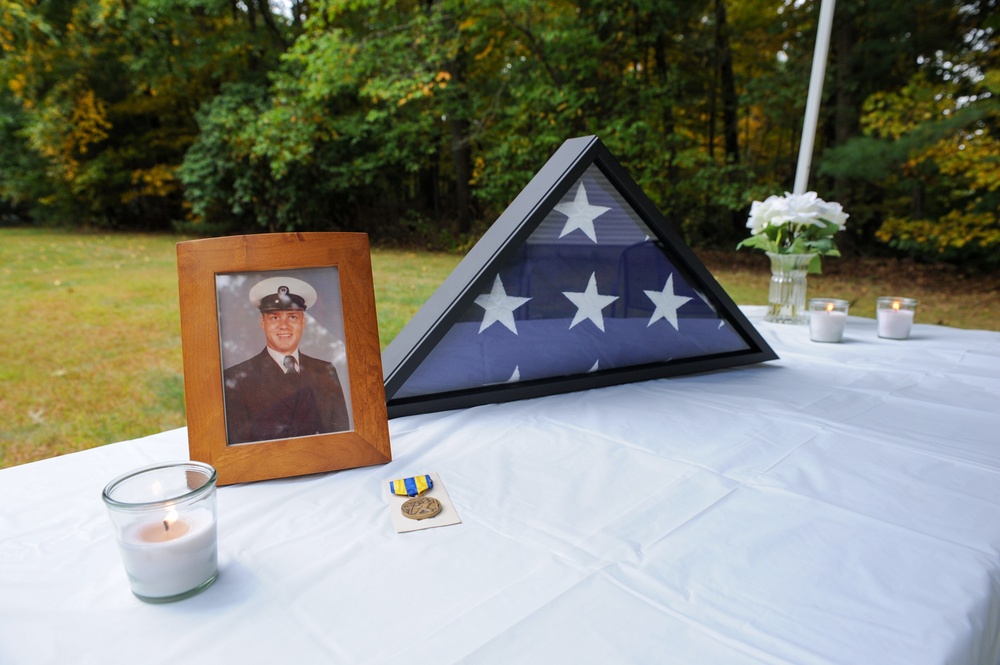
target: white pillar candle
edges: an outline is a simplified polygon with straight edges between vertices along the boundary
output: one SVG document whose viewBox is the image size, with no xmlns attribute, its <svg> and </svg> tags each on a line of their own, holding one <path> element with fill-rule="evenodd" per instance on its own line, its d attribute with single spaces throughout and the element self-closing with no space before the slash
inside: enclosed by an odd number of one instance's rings
<svg viewBox="0 0 1000 665">
<path fill-rule="evenodd" d="M 217 569 L 217 538 L 216 521 L 210 510 L 202 508 L 189 511 L 182 517 L 160 521 L 133 524 L 123 529 L 120 546 L 122 559 L 133 592 L 141 597 L 153 599 L 171 597 L 186 593 L 215 577 Z"/>
<path fill-rule="evenodd" d="M 814 298 L 809 300 L 809 313 L 810 339 L 817 342 L 838 343 L 842 341 L 848 316 L 848 301 L 839 299 L 821 298 Z"/>
<path fill-rule="evenodd" d="M 893 297 L 879 297 L 877 301 L 877 308 L 876 312 L 878 336 L 882 338 L 901 340 L 906 339 L 910 336 L 911 329 L 915 316 L 916 300 L 911 298 Z"/>
<path fill-rule="evenodd" d="M 217 576 L 216 474 L 210 465 L 195 462 L 182 462 L 146 467 L 121 476 L 107 485 L 103 495 L 115 532 L 122 560 L 132 592 L 140 599 L 149 602 L 168 602 L 194 595 L 212 584 Z"/>
</svg>

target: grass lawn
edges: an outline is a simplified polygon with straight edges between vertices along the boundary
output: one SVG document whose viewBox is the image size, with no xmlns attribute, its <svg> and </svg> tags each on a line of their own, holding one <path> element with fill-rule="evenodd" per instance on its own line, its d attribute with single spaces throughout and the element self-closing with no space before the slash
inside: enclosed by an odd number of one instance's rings
<svg viewBox="0 0 1000 665">
<path fill-rule="evenodd" d="M 180 237 L 164 235 L 90 234 L 28 229 L 1 229 L 0 234 L 0 287 L 7 300 L 8 339 L 0 350 L 0 468 L 150 434 L 185 425 L 175 246 Z M 824 261 L 824 275 L 810 277 L 810 294 L 843 297 L 853 301 L 851 314 L 873 316 L 876 295 L 908 295 L 920 299 L 917 321 L 1000 331 L 1000 290 L 997 279 L 967 281 L 946 269 L 891 262 L 849 262 L 835 259 Z M 461 259 L 458 255 L 376 249 L 372 257 L 381 344 L 386 345 Z M 769 271 L 764 256 L 746 253 L 705 253 L 704 262 L 737 303 L 765 303 Z"/>
</svg>

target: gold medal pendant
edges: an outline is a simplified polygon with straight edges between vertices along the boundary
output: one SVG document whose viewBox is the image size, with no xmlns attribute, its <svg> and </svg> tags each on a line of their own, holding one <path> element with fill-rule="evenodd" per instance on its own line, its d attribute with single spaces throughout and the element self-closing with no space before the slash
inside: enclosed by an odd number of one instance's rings
<svg viewBox="0 0 1000 665">
<path fill-rule="evenodd" d="M 440 513 L 442 509 L 442 504 L 436 498 L 430 497 L 417 497 L 408 500 L 402 504 L 401 511 L 404 516 L 410 519 L 417 520 L 421 520 L 434 517 Z"/>
</svg>

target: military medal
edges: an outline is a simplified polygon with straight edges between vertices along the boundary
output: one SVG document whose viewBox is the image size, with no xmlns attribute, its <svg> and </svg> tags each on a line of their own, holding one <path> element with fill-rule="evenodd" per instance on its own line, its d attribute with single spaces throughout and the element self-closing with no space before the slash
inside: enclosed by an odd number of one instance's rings
<svg viewBox="0 0 1000 665">
<path fill-rule="evenodd" d="M 442 509 L 442 505 L 436 498 L 420 495 L 433 488 L 433 482 L 428 474 L 390 481 L 389 486 L 392 494 L 398 496 L 406 496 L 411 498 L 402 504 L 401 509 L 402 514 L 409 519 L 420 520 L 431 518 L 439 514 Z"/>
</svg>

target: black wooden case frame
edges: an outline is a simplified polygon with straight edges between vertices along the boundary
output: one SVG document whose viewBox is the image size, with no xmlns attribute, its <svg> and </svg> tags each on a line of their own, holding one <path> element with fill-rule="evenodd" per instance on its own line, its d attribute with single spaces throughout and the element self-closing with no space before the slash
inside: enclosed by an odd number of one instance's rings
<svg viewBox="0 0 1000 665">
<path fill-rule="evenodd" d="M 591 136 L 566 140 L 381 355 L 389 417 L 460 408 L 733 367 L 776 359 L 775 353 L 600 140 Z M 575 343 L 602 357 L 591 365 L 574 359 L 553 365 L 554 358 Z M 658 333 L 651 343 L 623 342 L 625 325 L 637 335 Z M 551 266 L 583 266 L 582 270 L 555 273 Z M 641 277 L 648 289 L 634 287 L 630 281 Z M 486 315 L 487 308 L 502 301 L 508 304 Z M 630 350 L 616 355 L 616 343 Z M 548 362 L 547 371 L 531 371 Z M 523 370 L 514 356 L 528 363 Z M 576 306 L 573 323 L 565 327 Z M 465 338 L 476 348 L 463 346 Z"/>
</svg>

